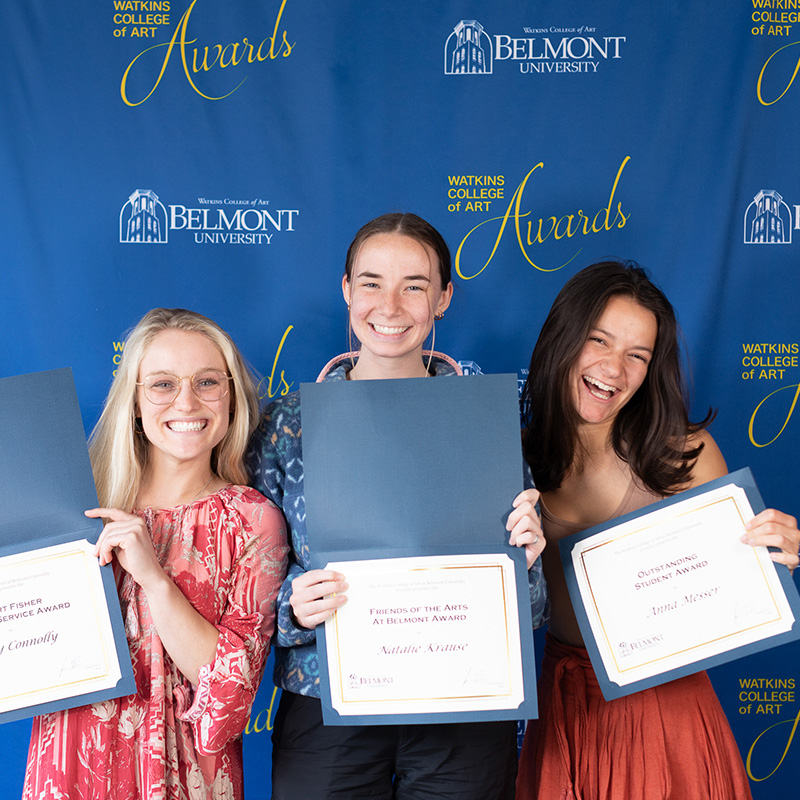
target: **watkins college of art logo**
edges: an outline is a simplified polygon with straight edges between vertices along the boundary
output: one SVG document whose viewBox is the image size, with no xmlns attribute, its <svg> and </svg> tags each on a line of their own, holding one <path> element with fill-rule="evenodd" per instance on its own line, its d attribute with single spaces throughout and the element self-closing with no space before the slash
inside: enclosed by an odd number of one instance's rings
<svg viewBox="0 0 800 800">
<path fill-rule="evenodd" d="M 149 189 L 136 189 L 120 210 L 119 233 L 121 243 L 167 244 L 169 231 L 184 231 L 192 234 L 196 244 L 214 244 L 255 245 L 271 244 L 275 233 L 294 232 L 295 217 L 300 213 L 297 209 L 269 209 L 270 201 L 258 198 L 241 200 L 228 198 L 220 199 L 197 198 L 199 207 L 193 208 L 178 204 L 171 204 L 165 207 L 156 193 Z"/>
<path fill-rule="evenodd" d="M 524 36 L 516 37 L 506 34 L 489 35 L 478 20 L 460 20 L 447 37 L 444 46 L 444 74 L 449 75 L 481 75 L 492 74 L 496 66 L 505 61 L 518 64 L 519 72 L 525 74 L 560 73 L 596 73 L 601 62 L 622 58 L 622 45 L 627 41 L 625 36 L 599 36 L 595 27 L 582 25 L 577 27 L 523 27 Z"/>
<path fill-rule="evenodd" d="M 792 211 L 783 198 L 777 191 L 770 189 L 762 189 L 754 196 L 753 200 L 747 207 L 744 217 L 744 244 L 792 244 Z M 800 230 L 800 205 L 794 205 L 794 228 Z"/>
</svg>

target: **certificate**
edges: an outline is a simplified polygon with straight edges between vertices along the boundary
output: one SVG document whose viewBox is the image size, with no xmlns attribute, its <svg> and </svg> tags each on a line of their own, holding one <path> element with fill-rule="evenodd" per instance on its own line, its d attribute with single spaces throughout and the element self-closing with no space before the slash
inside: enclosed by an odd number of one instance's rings
<svg viewBox="0 0 800 800">
<path fill-rule="evenodd" d="M 113 633 L 98 562 L 88 541 L 84 540 L 7 556 L 0 559 L 0 668 L 3 678 L 0 688 L 0 713 L 23 706 L 30 706 L 114 687 L 121 677 L 115 651 Z"/>
<path fill-rule="evenodd" d="M 530 591 L 524 550 L 509 545 L 505 523 L 523 483 L 516 375 L 490 375 L 455 378 L 327 382 L 301 385 L 305 498 L 311 567 L 333 567 L 346 576 L 348 602 L 316 632 L 323 716 L 326 725 L 361 725 L 531 719 L 537 716 Z"/>
<path fill-rule="evenodd" d="M 83 511 L 98 505 L 79 406 L 70 370 L 62 369 L 0 379 L 0 550 L 0 723 L 135 693 L 136 687 L 111 565 L 101 567 L 92 551 L 102 529 L 102 521 L 85 517 Z"/>
<path fill-rule="evenodd" d="M 785 567 L 772 562 L 766 547 L 752 547 L 740 541 L 745 525 L 754 515 L 751 497 L 763 508 L 748 470 L 653 505 L 614 524 L 594 528 L 563 540 L 560 546 L 573 604 L 606 698 L 619 696 L 797 638 L 797 593 Z"/>
<path fill-rule="evenodd" d="M 328 567 L 345 573 L 349 586 L 347 604 L 325 623 L 332 707 L 343 716 L 385 712 L 394 709 L 409 713 L 464 712 L 501 708 L 517 709 L 524 700 L 524 693 L 514 566 L 509 556 L 463 556 L 406 558 L 330 563 Z"/>
</svg>

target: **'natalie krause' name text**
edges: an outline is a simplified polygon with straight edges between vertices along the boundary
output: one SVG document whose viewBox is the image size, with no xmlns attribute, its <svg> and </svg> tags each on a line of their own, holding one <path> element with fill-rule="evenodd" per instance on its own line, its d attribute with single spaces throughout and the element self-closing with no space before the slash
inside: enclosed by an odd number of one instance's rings
<svg viewBox="0 0 800 800">
<path fill-rule="evenodd" d="M 390 646 L 381 646 L 378 650 L 378 655 L 424 654 L 438 652 L 464 652 L 468 647 L 468 643 L 450 643 L 446 644 L 430 643 L 418 645 L 418 644 Z"/>
</svg>

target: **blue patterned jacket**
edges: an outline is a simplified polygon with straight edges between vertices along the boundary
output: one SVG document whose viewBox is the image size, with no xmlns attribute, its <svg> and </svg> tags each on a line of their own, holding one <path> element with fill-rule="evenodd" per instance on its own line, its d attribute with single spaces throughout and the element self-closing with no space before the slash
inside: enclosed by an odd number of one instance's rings
<svg viewBox="0 0 800 800">
<path fill-rule="evenodd" d="M 274 682 L 277 687 L 302 695 L 320 697 L 319 674 L 315 631 L 298 627 L 293 618 L 290 602 L 293 579 L 309 569 L 309 553 L 307 536 L 301 434 L 300 391 L 276 399 L 266 408 L 260 424 L 251 441 L 247 457 L 247 464 L 253 486 L 283 510 L 290 536 L 290 566 L 277 598 L 277 630 L 273 642 L 275 650 Z M 529 578 L 534 626 L 542 625 L 547 611 L 547 592 L 539 558 L 529 572 Z M 350 353 L 334 359 L 324 368 L 318 380 L 344 380 L 352 365 Z M 445 356 L 436 353 L 432 359 L 431 368 L 437 376 L 461 374 L 457 364 Z M 532 486 L 529 472 L 526 468 L 525 486 Z"/>
</svg>

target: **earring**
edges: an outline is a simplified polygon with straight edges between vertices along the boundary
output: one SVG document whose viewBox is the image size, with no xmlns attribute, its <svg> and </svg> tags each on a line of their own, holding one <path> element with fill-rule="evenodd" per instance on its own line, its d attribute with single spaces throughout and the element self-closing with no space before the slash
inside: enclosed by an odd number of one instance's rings
<svg viewBox="0 0 800 800">
<path fill-rule="evenodd" d="M 139 435 L 143 435 L 144 433 L 141 417 L 136 417 L 134 420 L 134 432 Z"/>
<path fill-rule="evenodd" d="M 442 320 L 444 316 L 444 312 L 437 313 L 434 317 L 435 320 L 438 321 Z"/>
</svg>

